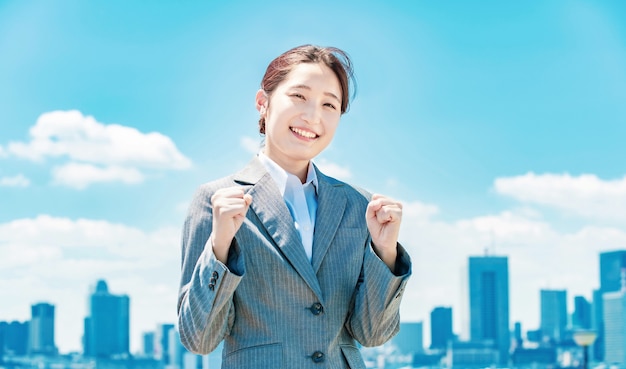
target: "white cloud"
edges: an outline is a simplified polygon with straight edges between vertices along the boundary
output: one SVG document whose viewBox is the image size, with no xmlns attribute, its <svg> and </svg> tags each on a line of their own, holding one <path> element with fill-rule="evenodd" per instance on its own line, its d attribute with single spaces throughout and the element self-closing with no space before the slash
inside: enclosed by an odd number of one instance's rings
<svg viewBox="0 0 626 369">
<path fill-rule="evenodd" d="M 0 180 L 0 187 L 28 187 L 30 184 L 30 180 L 22 174 L 18 174 L 18 175 L 10 177 L 1 177 Z"/>
<path fill-rule="evenodd" d="M 55 170 L 57 182 L 71 187 L 82 188 L 92 183 L 106 181 L 121 181 L 125 183 L 136 183 L 142 180 L 144 176 L 138 172 L 150 169 L 167 170 L 179 170 L 191 168 L 191 161 L 180 152 L 170 138 L 158 132 L 143 133 L 134 128 L 117 124 L 105 124 L 97 122 L 92 116 L 84 116 L 80 111 L 73 110 L 69 111 L 54 111 L 42 114 L 29 130 L 30 142 L 10 142 L 4 151 L 13 156 L 33 161 L 41 162 L 48 158 L 54 158 L 67 161 L 63 167 Z"/>
<path fill-rule="evenodd" d="M 353 176 L 349 168 L 340 166 L 340 165 L 329 161 L 325 159 L 320 159 L 315 161 L 315 163 L 322 172 L 327 175 L 343 181 L 349 180 Z"/>
<path fill-rule="evenodd" d="M 94 183 L 103 182 L 120 182 L 128 184 L 134 184 L 142 182 L 144 178 L 143 174 L 138 170 L 134 168 L 127 168 L 116 166 L 111 166 L 102 168 L 89 164 L 70 163 L 65 165 L 54 168 L 52 172 L 54 183 L 78 189 L 83 189 Z"/>
<path fill-rule="evenodd" d="M 254 155 L 258 153 L 261 146 L 259 139 L 255 139 L 248 136 L 244 136 L 240 138 L 240 144 L 243 149 L 247 152 Z"/>
<path fill-rule="evenodd" d="M 175 323 L 180 260 L 179 227 L 157 229 L 149 232 L 123 225 L 98 220 L 61 218 L 42 215 L 32 219 L 19 219 L 0 225 L 0 285 L 0 299 L 3 303 L 1 320 L 30 320 L 30 304 L 45 301 L 55 304 L 57 325 L 64 328 L 56 332 L 56 339 L 62 351 L 81 350 L 82 320 L 87 313 L 86 299 L 91 287 L 99 279 L 106 279 L 112 293 L 129 295 L 131 299 L 131 339 L 134 351 L 139 348 L 141 331 L 154 330 L 156 324 L 162 322 Z"/>
<path fill-rule="evenodd" d="M 596 175 L 588 174 L 577 176 L 572 176 L 568 174 L 548 174 L 538 175 L 531 172 L 521 176 L 501 178 L 495 179 L 494 186 L 496 192 L 512 197 L 520 202 L 538 204 L 552 207 L 568 213 L 590 218 L 626 221 L 626 177 L 614 180 L 600 180 Z"/>
</svg>

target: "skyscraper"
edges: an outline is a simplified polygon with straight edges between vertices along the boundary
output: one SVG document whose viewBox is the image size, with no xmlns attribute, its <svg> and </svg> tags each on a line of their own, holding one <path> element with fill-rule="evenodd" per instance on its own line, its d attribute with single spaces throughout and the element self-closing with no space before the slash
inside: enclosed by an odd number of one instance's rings
<svg viewBox="0 0 626 369">
<path fill-rule="evenodd" d="M 603 321 L 604 314 L 603 309 L 603 295 L 608 292 L 616 292 L 621 290 L 621 273 L 622 269 L 626 268 L 626 250 L 617 250 L 600 253 L 600 288 L 594 296 L 594 302 L 596 311 L 595 316 L 596 318 L 595 327 L 598 332 L 598 337 L 594 345 L 594 352 L 596 360 L 604 360 L 604 342 L 604 333 L 605 325 Z"/>
<path fill-rule="evenodd" d="M 155 332 L 154 339 L 154 358 L 160 361 L 166 365 L 171 363 L 170 362 L 169 335 L 169 331 L 174 330 L 174 324 L 167 323 L 169 324 L 158 324 Z"/>
<path fill-rule="evenodd" d="M 129 299 L 127 295 L 114 295 L 109 293 L 107 283 L 103 280 L 99 280 L 96 285 L 95 289 L 89 298 L 89 316 L 85 318 L 84 327 L 84 352 L 85 356 L 97 357 L 109 357 L 119 355 L 127 355 L 129 352 Z"/>
<path fill-rule="evenodd" d="M 400 330 L 397 335 L 393 337 L 391 342 L 395 345 L 401 354 L 414 354 L 423 352 L 423 326 L 422 322 L 402 322 L 400 325 Z"/>
<path fill-rule="evenodd" d="M 621 291 L 621 273 L 622 269 L 626 268 L 626 250 L 613 251 L 600 253 L 600 289 L 603 293 Z"/>
<path fill-rule="evenodd" d="M 431 312 L 430 316 L 431 328 L 431 342 L 430 349 L 446 350 L 449 341 L 452 340 L 454 336 L 453 330 L 452 307 L 443 307 L 439 306 L 434 308 Z"/>
<path fill-rule="evenodd" d="M 565 337 L 565 332 L 568 320 L 567 313 L 567 292 L 564 290 L 551 290 L 543 289 L 540 291 L 541 319 L 541 325 L 540 329 L 544 338 L 548 338 L 553 342 L 561 342 Z"/>
<path fill-rule="evenodd" d="M 54 306 L 47 303 L 39 303 L 31 306 L 31 320 L 29 325 L 28 348 L 30 354 L 37 354 L 52 355 L 56 354 L 56 350 L 54 338 Z"/>
<path fill-rule="evenodd" d="M 153 358 L 155 353 L 155 347 L 154 343 L 155 339 L 155 335 L 154 332 L 145 332 L 142 337 L 143 339 L 143 353 L 145 356 Z"/>
<path fill-rule="evenodd" d="M 488 256 L 469 258 L 469 296 L 470 318 L 470 340 L 477 342 L 492 342 L 499 353 L 500 364 L 505 366 L 508 362 L 510 343 L 509 320 L 509 293 L 508 270 L 508 257 Z"/>
<path fill-rule="evenodd" d="M 622 369 L 626 363 L 626 292 L 622 291 L 617 292 L 608 292 L 603 295 L 603 302 L 604 308 L 603 317 L 604 323 L 605 361 L 611 364 L 615 364 Z"/>
<path fill-rule="evenodd" d="M 575 296 L 574 301 L 574 311 L 572 315 L 572 324 L 573 328 L 578 329 L 591 329 L 592 325 L 592 309 L 591 305 L 584 296 Z"/>
<path fill-rule="evenodd" d="M 5 339 L 4 348 L 6 353 L 18 356 L 22 356 L 28 353 L 29 322 L 24 322 L 12 321 L 5 326 Z"/>
</svg>

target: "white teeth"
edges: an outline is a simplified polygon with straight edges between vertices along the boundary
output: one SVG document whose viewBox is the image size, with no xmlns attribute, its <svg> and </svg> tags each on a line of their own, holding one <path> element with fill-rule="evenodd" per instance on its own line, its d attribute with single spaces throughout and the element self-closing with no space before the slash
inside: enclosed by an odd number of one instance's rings
<svg viewBox="0 0 626 369">
<path fill-rule="evenodd" d="M 297 128 L 293 127 L 292 126 L 291 130 L 301 136 L 308 138 L 315 138 L 317 135 L 314 133 Z"/>
</svg>

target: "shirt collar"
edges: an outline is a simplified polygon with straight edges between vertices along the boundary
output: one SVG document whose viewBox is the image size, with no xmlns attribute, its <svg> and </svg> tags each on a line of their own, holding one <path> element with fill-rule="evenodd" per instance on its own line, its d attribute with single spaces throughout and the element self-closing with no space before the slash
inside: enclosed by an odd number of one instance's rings
<svg viewBox="0 0 626 369">
<path fill-rule="evenodd" d="M 288 177 L 294 175 L 286 171 L 261 151 L 257 154 L 259 159 L 270 175 L 277 184 L 281 194 L 284 198 L 285 191 L 288 181 Z M 318 181 L 315 169 L 311 162 L 309 162 L 308 169 L 307 178 L 303 186 L 310 184 L 312 184 L 315 190 L 317 191 Z"/>
</svg>

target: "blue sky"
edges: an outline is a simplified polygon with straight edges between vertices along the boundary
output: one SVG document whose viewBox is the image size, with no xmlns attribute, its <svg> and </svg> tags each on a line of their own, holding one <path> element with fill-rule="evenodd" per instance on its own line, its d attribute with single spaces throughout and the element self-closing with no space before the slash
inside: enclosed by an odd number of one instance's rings
<svg viewBox="0 0 626 369">
<path fill-rule="evenodd" d="M 314 161 L 328 173 L 373 191 L 396 197 L 406 204 L 401 237 L 414 259 L 414 273 L 402 310 L 403 321 L 424 320 L 427 333 L 429 310 L 438 305 L 454 306 L 456 331 L 467 331 L 466 257 L 481 254 L 485 248 L 510 257 L 511 319 L 532 330 L 539 326 L 539 288 L 567 289 L 570 301 L 577 293 L 588 297 L 597 285 L 598 251 L 626 248 L 626 144 L 626 3 L 620 1 L 444 2 L 320 1 L 306 4 L 244 1 L 156 1 L 148 5 L 123 1 L 89 2 L 67 0 L 60 2 L 0 1 L 0 254 L 0 320 L 28 320 L 32 302 L 47 301 L 57 305 L 57 343 L 62 351 L 79 350 L 87 293 L 98 278 L 106 278 L 111 292 L 131 295 L 132 347 L 138 350 L 140 334 L 163 322 L 174 322 L 180 257 L 179 233 L 190 197 L 198 185 L 237 170 L 253 156 L 259 144 L 254 96 L 267 64 L 280 53 L 304 42 L 344 48 L 354 60 L 358 89 L 350 110 L 343 118 L 332 145 Z"/>
</svg>

